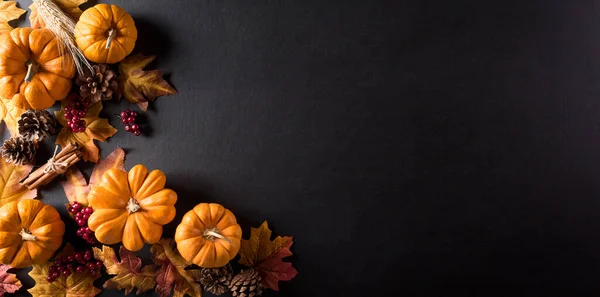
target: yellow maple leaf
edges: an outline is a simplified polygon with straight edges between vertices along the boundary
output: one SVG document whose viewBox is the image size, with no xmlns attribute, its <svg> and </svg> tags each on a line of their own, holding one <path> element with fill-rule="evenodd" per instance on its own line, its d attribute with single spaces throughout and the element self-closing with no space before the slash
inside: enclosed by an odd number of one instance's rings
<svg viewBox="0 0 600 297">
<path fill-rule="evenodd" d="M 119 81 L 120 93 L 129 102 L 137 104 L 142 110 L 146 110 L 148 106 L 148 101 L 155 101 L 157 97 L 168 95 L 177 94 L 177 91 L 166 81 L 162 77 L 162 72 L 159 70 L 152 70 L 148 71 L 142 70 L 155 59 L 155 56 L 145 56 L 139 54 L 132 55 L 124 59 L 119 65 Z"/>
<path fill-rule="evenodd" d="M 0 1 L 0 34 L 7 33 L 5 32 L 9 32 L 14 28 L 7 22 L 18 19 L 22 14 L 26 12 L 26 11 L 16 6 L 16 1 Z"/>
<path fill-rule="evenodd" d="M 29 175 L 33 167 L 32 165 L 15 165 L 7 162 L 2 158 L 0 158 L 0 206 L 13 201 L 18 201 L 24 199 L 34 199 L 37 195 L 37 189 L 30 190 L 19 182 Z"/>
<path fill-rule="evenodd" d="M 57 6 L 64 12 L 76 21 L 77 21 L 83 12 L 79 7 L 81 5 L 87 2 L 89 0 L 54 0 Z M 30 24 L 32 28 L 44 27 L 45 23 L 39 15 L 37 9 L 37 5 L 34 3 L 29 6 L 30 11 L 31 9 L 30 18 Z"/>
<path fill-rule="evenodd" d="M 114 249 L 108 246 L 103 246 L 101 249 L 94 247 L 94 258 L 103 262 L 107 273 L 115 276 L 105 282 L 104 288 L 111 289 L 125 290 L 125 294 L 130 294 L 135 288 L 138 295 L 154 288 L 156 284 L 155 277 L 155 273 L 153 267 L 149 265 L 142 267 L 142 261 L 132 252 L 121 246 L 119 251 L 120 261 L 118 260 Z"/>
<path fill-rule="evenodd" d="M 106 119 L 99 118 L 99 114 L 102 109 L 102 103 L 100 102 L 96 103 L 89 108 L 86 117 L 82 119 L 86 122 L 86 128 L 85 132 L 74 133 L 72 130 L 67 127 L 67 123 L 64 114 L 64 108 L 71 103 L 71 99 L 68 98 L 61 101 L 61 109 L 55 112 L 56 118 L 63 127 L 60 131 L 55 142 L 63 147 L 70 143 L 77 143 L 81 149 L 83 160 L 97 163 L 99 159 L 99 148 L 95 145 L 94 140 L 98 140 L 102 142 L 113 135 L 118 131 L 110 125 Z"/>
<path fill-rule="evenodd" d="M 11 135 L 12 136 L 18 136 L 18 121 L 22 113 L 26 111 L 26 110 L 18 107 L 14 105 L 10 99 L 6 99 L 0 98 L 0 120 L 4 120 Z"/>
<path fill-rule="evenodd" d="M 65 278 L 63 275 L 51 283 L 46 280 L 48 273 L 48 268 L 52 263 L 49 262 L 41 265 L 33 265 L 33 269 L 29 272 L 29 276 L 34 279 L 36 285 L 27 291 L 32 295 L 38 297 L 92 297 L 100 293 L 102 291 L 95 287 L 93 283 L 96 279 L 100 278 L 101 274 L 97 274 L 93 276 L 87 272 L 75 272 Z M 63 250 L 58 256 L 72 254 L 74 250 L 68 243 Z"/>
</svg>

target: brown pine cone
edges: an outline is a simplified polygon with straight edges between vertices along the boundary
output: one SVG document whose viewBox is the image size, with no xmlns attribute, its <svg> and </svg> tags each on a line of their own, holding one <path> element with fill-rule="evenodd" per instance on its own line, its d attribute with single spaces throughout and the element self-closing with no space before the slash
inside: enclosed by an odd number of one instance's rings
<svg viewBox="0 0 600 297">
<path fill-rule="evenodd" d="M 216 268 L 202 268 L 201 273 L 200 282 L 205 290 L 211 293 L 216 295 L 220 295 L 224 293 L 228 290 L 232 277 L 232 267 L 228 264 L 222 267 Z"/>
<path fill-rule="evenodd" d="M 28 164 L 32 162 L 35 156 L 36 150 L 35 143 L 20 136 L 16 137 L 12 137 L 4 142 L 4 143 L 0 149 L 0 153 L 5 160 L 9 163 L 12 163 L 18 165 Z"/>
<path fill-rule="evenodd" d="M 28 110 L 22 114 L 18 122 L 18 130 L 20 135 L 24 138 L 31 141 L 40 141 L 50 136 L 55 133 L 56 129 L 56 120 L 48 111 L 44 110 Z"/>
<path fill-rule="evenodd" d="M 250 297 L 261 296 L 263 287 L 262 280 L 258 272 L 251 268 L 249 269 L 243 270 L 232 279 L 229 288 L 232 293 L 233 297 Z"/>
<path fill-rule="evenodd" d="M 95 103 L 101 100 L 111 100 L 118 89 L 118 85 L 115 73 L 105 64 L 92 65 L 93 73 L 86 72 L 84 75 L 79 75 L 76 80 L 76 84 L 80 87 L 80 95 L 92 103 Z"/>
</svg>

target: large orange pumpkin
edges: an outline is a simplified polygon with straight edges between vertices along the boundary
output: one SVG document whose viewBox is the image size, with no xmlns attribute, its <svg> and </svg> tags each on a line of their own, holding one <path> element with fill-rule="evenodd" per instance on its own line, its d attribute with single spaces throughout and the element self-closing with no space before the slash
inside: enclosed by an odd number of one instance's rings
<svg viewBox="0 0 600 297">
<path fill-rule="evenodd" d="M 76 70 L 71 57 L 66 50 L 60 50 L 60 45 L 52 32 L 46 29 L 16 28 L 9 33 L 0 35 L 0 97 L 8 99 L 12 98 L 15 105 L 21 108 L 32 108 L 38 110 L 49 108 L 58 100 L 64 99 L 69 93 Z"/>
<path fill-rule="evenodd" d="M 42 264 L 47 262 L 61 245 L 65 229 L 65 226 L 56 209 L 37 200 L 29 199 L 7 203 L 0 208 L 0 262 L 18 268 L 22 268 L 30 266 L 34 264 Z"/>
<path fill-rule="evenodd" d="M 76 25 L 74 33 L 78 47 L 82 50 L 86 58 L 97 63 L 108 63 L 110 64 L 119 62 L 133 51 L 137 37 L 137 30 L 135 26 L 133 18 L 127 12 L 117 5 L 99 4 L 84 11 Z"/>
<path fill-rule="evenodd" d="M 219 204 L 213 203 L 202 203 L 195 206 L 192 210 L 185 214 L 181 222 L 176 229 L 175 238 L 178 250 L 184 259 L 201 267 L 210 268 L 221 267 L 225 265 L 236 256 L 240 248 L 240 244 L 242 233 L 241 229 L 233 213 Z"/>
<path fill-rule="evenodd" d="M 115 244 L 122 241 L 125 248 L 131 251 L 139 251 L 145 243 L 152 244 L 158 242 L 162 235 L 162 226 L 172 221 L 176 213 L 174 205 L 178 197 L 173 190 L 165 189 L 166 178 L 163 172 L 159 170 L 155 170 L 149 173 L 147 168 L 142 165 L 136 165 L 128 173 L 122 170 L 114 168 L 109 170 L 104 173 L 99 184 L 92 188 L 88 196 L 89 205 L 95 210 L 88 221 L 89 228 L 94 231 L 97 239 L 103 244 Z"/>
</svg>

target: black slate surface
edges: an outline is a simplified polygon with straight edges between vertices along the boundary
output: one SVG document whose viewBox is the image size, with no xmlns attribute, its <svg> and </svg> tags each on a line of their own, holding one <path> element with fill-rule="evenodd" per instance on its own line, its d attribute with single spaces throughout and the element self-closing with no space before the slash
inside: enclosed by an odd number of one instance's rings
<svg viewBox="0 0 600 297">
<path fill-rule="evenodd" d="M 158 55 L 157 64 L 181 94 L 159 99 L 146 114 L 151 135 L 137 138 L 122 131 L 100 146 L 103 157 L 119 145 L 127 151 L 126 168 L 139 163 L 165 171 L 169 186 L 179 192 L 178 217 L 165 228 L 165 236 L 172 236 L 178 219 L 198 202 L 218 202 L 235 211 L 247 237 L 249 228 L 267 220 L 276 234 L 295 236 L 292 261 L 300 273 L 295 280 L 281 284 L 281 293 L 267 292 L 265 296 L 592 296 L 600 294 L 600 198 L 600 119 L 600 7 L 596 1 L 313 1 L 204 1 L 114 0 L 134 16 L 141 36 L 135 51 Z M 43 201 L 59 207 L 66 201 L 59 184 L 43 192 Z M 104 113 L 116 127 L 122 128 L 114 114 L 130 105 L 109 102 Z M 99 296 L 121 296 L 122 292 L 106 291 Z M 65 239 L 74 240 L 74 229 Z"/>
</svg>

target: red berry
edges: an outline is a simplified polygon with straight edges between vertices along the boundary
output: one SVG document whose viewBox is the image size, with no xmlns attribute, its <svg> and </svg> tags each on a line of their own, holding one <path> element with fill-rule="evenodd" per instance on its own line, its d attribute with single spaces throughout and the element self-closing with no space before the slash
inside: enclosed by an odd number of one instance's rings
<svg viewBox="0 0 600 297">
<path fill-rule="evenodd" d="M 90 274 L 93 276 L 97 275 L 96 274 L 96 271 L 94 270 L 90 270 Z"/>
<path fill-rule="evenodd" d="M 88 241 L 90 239 L 89 234 L 84 234 L 81 236 L 84 240 Z"/>
<path fill-rule="evenodd" d="M 47 276 L 47 278 L 46 278 L 49 283 L 50 281 L 50 283 L 54 281 L 54 280 L 51 276 Z"/>
<path fill-rule="evenodd" d="M 54 272 L 50 274 L 51 277 L 55 279 L 59 277 L 59 273 L 58 272 Z"/>
<path fill-rule="evenodd" d="M 129 124 L 130 123 L 135 123 L 136 120 L 135 117 L 134 117 L 131 116 L 127 118 Z"/>
<path fill-rule="evenodd" d="M 129 115 L 131 116 L 129 117 L 135 117 L 133 118 L 137 117 L 137 112 L 133 111 L 131 111 Z"/>
<path fill-rule="evenodd" d="M 124 129 L 125 129 L 126 132 L 130 132 L 131 130 L 131 126 L 129 125 L 125 125 Z"/>
<path fill-rule="evenodd" d="M 84 259 L 86 260 L 90 260 L 93 256 L 90 252 L 88 255 L 87 250 L 85 256 L 84 254 Z"/>
<path fill-rule="evenodd" d="M 65 113 L 67 113 L 71 111 L 72 109 L 73 108 L 69 105 L 64 108 Z"/>
<path fill-rule="evenodd" d="M 86 213 L 85 212 L 82 218 L 84 221 L 85 219 L 86 223 L 89 218 L 90 214 Z"/>
<path fill-rule="evenodd" d="M 59 266 L 58 265 L 57 270 L 56 272 L 60 274 L 60 272 L 61 274 L 63 270 L 64 272 L 64 267 L 63 266 Z"/>
<path fill-rule="evenodd" d="M 93 208 L 89 207 L 87 207 L 83 209 L 84 212 L 90 214 L 94 213 L 93 212 Z"/>
<path fill-rule="evenodd" d="M 130 114 L 132 111 L 130 109 L 126 109 L 126 110 L 123 111 L 127 113 Z"/>
<path fill-rule="evenodd" d="M 96 267 L 100 268 L 103 267 L 103 262 L 98 260 L 98 261 L 95 262 Z"/>
<path fill-rule="evenodd" d="M 120 113 L 120 117 L 123 119 L 124 118 L 126 118 L 130 115 L 126 112 L 124 111 Z"/>
<path fill-rule="evenodd" d="M 71 110 L 70 113 L 70 114 L 75 115 L 79 114 L 78 113 L 78 110 L 75 108 Z"/>
<path fill-rule="evenodd" d="M 91 263 L 87 263 L 86 265 L 88 269 L 93 270 L 96 268 L 95 264 L 90 262 Z"/>
<path fill-rule="evenodd" d="M 69 262 L 73 262 L 75 260 L 73 255 L 69 255 L 68 257 L 67 255 L 67 261 Z M 69 263 L 68 265 L 70 265 Z"/>
<path fill-rule="evenodd" d="M 57 257 L 54 262 L 54 263 L 56 266 L 60 266 L 62 263 L 62 259 L 59 257 Z"/>
<path fill-rule="evenodd" d="M 135 136 L 140 136 L 141 135 L 141 131 L 137 130 L 133 132 Z"/>
<path fill-rule="evenodd" d="M 64 115 L 67 120 L 71 120 L 73 116 L 73 115 L 69 113 L 65 113 L 65 115 Z"/>
<path fill-rule="evenodd" d="M 49 274 L 50 273 L 55 272 L 57 267 L 55 265 L 51 265 L 48 269 Z"/>
<path fill-rule="evenodd" d="M 85 271 L 85 267 L 83 266 L 77 266 L 75 270 L 77 270 L 75 271 L 81 273 Z"/>
<path fill-rule="evenodd" d="M 78 115 L 80 118 L 84 118 L 87 114 L 86 111 L 80 110 L 79 109 Z"/>
<path fill-rule="evenodd" d="M 131 130 L 135 131 L 139 131 L 139 126 L 136 124 L 132 124 L 131 126 Z"/>
<path fill-rule="evenodd" d="M 65 270 L 62 272 L 63 276 L 68 277 L 71 273 L 71 271 L 69 270 Z"/>
<path fill-rule="evenodd" d="M 78 219 L 80 220 L 77 220 L 77 224 L 80 226 L 84 226 L 86 223 L 87 222 L 82 219 Z"/>
<path fill-rule="evenodd" d="M 77 260 L 78 261 L 83 259 L 83 254 L 78 252 L 79 253 L 75 253 L 74 257 L 76 261 Z"/>
<path fill-rule="evenodd" d="M 70 269 L 71 271 L 73 267 L 71 263 L 70 263 L 66 265 L 65 268 L 70 271 Z"/>
</svg>

